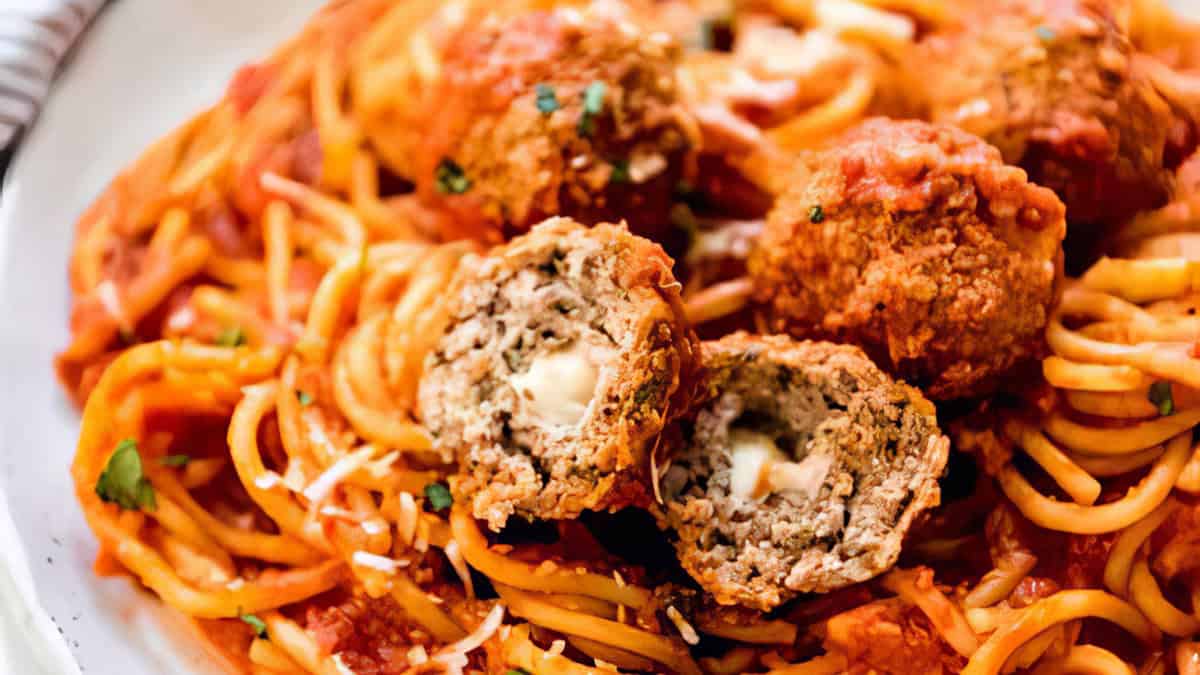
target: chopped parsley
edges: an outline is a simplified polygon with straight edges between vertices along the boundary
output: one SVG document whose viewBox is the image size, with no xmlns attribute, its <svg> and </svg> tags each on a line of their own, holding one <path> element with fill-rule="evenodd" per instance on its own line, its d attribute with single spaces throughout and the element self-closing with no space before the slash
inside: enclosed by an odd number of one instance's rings
<svg viewBox="0 0 1200 675">
<path fill-rule="evenodd" d="M 1040 25 L 1035 28 L 1035 33 L 1040 40 L 1044 42 L 1050 42 L 1054 40 L 1056 36 L 1055 31 L 1049 27 L 1044 25 Z"/>
<path fill-rule="evenodd" d="M 109 458 L 95 486 L 96 493 L 103 501 L 115 503 L 123 509 L 130 510 L 144 509 L 151 511 L 156 510 L 156 500 L 152 486 L 144 474 L 142 460 L 135 439 L 124 439 L 118 443 L 113 453 Z"/>
<path fill-rule="evenodd" d="M 813 206 L 809 209 L 808 216 L 811 223 L 817 224 L 823 222 L 825 215 L 822 206 L 818 204 Z"/>
<path fill-rule="evenodd" d="M 676 228 L 686 233 L 688 237 L 689 245 L 695 241 L 699 233 L 699 223 L 692 209 L 685 203 L 675 203 L 671 208 L 669 215 L 670 222 Z"/>
<path fill-rule="evenodd" d="M 256 636 L 263 639 L 267 639 L 267 627 L 264 621 L 255 615 L 253 614 L 241 614 L 239 618 L 245 623 L 249 625 L 254 631 Z"/>
<path fill-rule="evenodd" d="M 462 167 L 449 158 L 443 158 L 437 167 L 435 175 L 436 181 L 436 189 L 443 194 L 462 194 L 468 191 L 472 184 L 470 179 L 466 176 Z"/>
<path fill-rule="evenodd" d="M 172 467 L 182 467 L 187 465 L 190 461 L 190 456 L 183 454 L 175 454 L 173 455 L 168 455 L 160 458 L 159 463 L 165 466 Z"/>
<path fill-rule="evenodd" d="M 628 160 L 616 160 L 611 163 L 612 170 L 608 181 L 613 184 L 621 184 L 630 182 L 629 165 Z"/>
<path fill-rule="evenodd" d="M 233 326 L 225 329 L 216 337 L 215 344 L 222 347 L 235 348 L 246 344 L 246 338 L 243 329 L 239 326 Z"/>
<path fill-rule="evenodd" d="M 301 406 L 306 406 L 310 405 L 313 401 L 312 395 L 307 392 L 303 390 L 296 390 L 296 397 Z"/>
<path fill-rule="evenodd" d="M 556 93 L 553 87 L 544 83 L 540 83 L 535 86 L 536 98 L 536 107 L 542 113 L 547 115 L 559 109 L 560 105 L 557 99 Z"/>
<path fill-rule="evenodd" d="M 530 673 L 523 669 L 517 668 L 515 669 L 510 669 L 505 672 L 505 675 L 530 675 Z"/>
<path fill-rule="evenodd" d="M 581 136 L 590 137 L 594 131 L 594 118 L 602 112 L 606 90 L 606 84 L 601 81 L 594 81 L 585 88 L 583 96 L 583 109 L 578 126 L 578 132 Z"/>
<path fill-rule="evenodd" d="M 447 486 L 441 483 L 432 483 L 425 486 L 424 490 L 424 494 L 432 509 L 436 511 L 440 511 L 450 507 L 453 503 L 453 499 Z"/>
<path fill-rule="evenodd" d="M 1148 394 L 1148 399 L 1152 404 L 1156 406 L 1160 416 L 1168 416 L 1174 414 L 1175 410 L 1175 406 L 1170 383 L 1166 381 L 1157 381 L 1150 386 Z"/>
</svg>

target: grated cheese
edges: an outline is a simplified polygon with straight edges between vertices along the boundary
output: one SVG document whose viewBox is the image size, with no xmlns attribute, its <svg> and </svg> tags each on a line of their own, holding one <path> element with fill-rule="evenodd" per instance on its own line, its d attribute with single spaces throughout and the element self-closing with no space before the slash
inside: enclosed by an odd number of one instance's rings
<svg viewBox="0 0 1200 675">
<path fill-rule="evenodd" d="M 303 490 L 302 494 L 313 503 L 319 503 L 325 500 L 329 495 L 342 481 L 364 465 L 370 458 L 376 449 L 370 445 L 366 445 L 359 449 L 341 457 Z"/>
<path fill-rule="evenodd" d="M 693 646 L 698 644 L 700 640 L 699 636 L 695 630 L 674 606 L 668 606 L 665 613 L 675 626 L 683 639 L 687 644 Z"/>
<path fill-rule="evenodd" d="M 451 565 L 459 577 L 463 584 L 466 593 L 469 598 L 474 598 L 475 594 L 472 580 L 469 569 L 466 562 L 461 554 L 460 549 L 456 541 L 449 541 L 443 550 Z"/>
<path fill-rule="evenodd" d="M 261 490 L 269 490 L 280 484 L 282 479 L 279 474 L 268 469 L 254 479 L 254 485 Z"/>
<path fill-rule="evenodd" d="M 423 645 L 416 645 L 409 650 L 406 655 L 406 658 L 409 664 L 414 666 L 424 664 L 430 659 Z"/>
<path fill-rule="evenodd" d="M 397 560 L 359 550 L 353 553 L 351 558 L 353 563 L 359 566 L 373 569 L 388 574 L 395 574 L 398 569 L 409 565 L 408 561 Z"/>
<path fill-rule="evenodd" d="M 128 331 L 131 327 L 123 309 L 115 282 L 106 279 L 95 286 L 96 297 L 106 312 L 117 323 L 118 327 Z"/>
<path fill-rule="evenodd" d="M 564 640 L 560 639 L 557 639 L 552 642 L 550 647 L 543 655 L 543 659 L 549 659 L 561 655 L 565 650 L 566 644 Z"/>
<path fill-rule="evenodd" d="M 456 642 L 446 646 L 435 655 L 432 660 L 444 663 L 449 668 L 454 668 L 454 664 L 459 663 L 459 669 L 468 663 L 466 655 L 480 646 L 494 635 L 499 629 L 503 621 L 505 610 L 504 605 L 497 603 L 480 624 L 472 633 Z"/>
<path fill-rule="evenodd" d="M 399 492 L 398 497 L 399 512 L 396 524 L 398 538 L 406 545 L 412 546 L 415 538 L 419 513 L 414 496 L 407 492 Z"/>
<path fill-rule="evenodd" d="M 341 654 L 334 654 L 331 659 L 340 675 L 356 675 L 356 673 L 343 662 L 340 655 Z"/>
</svg>

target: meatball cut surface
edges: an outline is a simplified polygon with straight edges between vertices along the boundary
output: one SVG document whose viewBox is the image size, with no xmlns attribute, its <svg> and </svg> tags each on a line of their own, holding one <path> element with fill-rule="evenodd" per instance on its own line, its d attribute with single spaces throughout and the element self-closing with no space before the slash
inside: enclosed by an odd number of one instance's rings
<svg viewBox="0 0 1200 675">
<path fill-rule="evenodd" d="M 1042 354 L 1043 332 L 1061 273 L 1064 206 L 1050 190 L 1029 183 L 1023 170 L 1003 164 L 997 150 L 973 136 L 947 125 L 872 119 L 847 132 L 826 150 L 805 155 L 767 220 L 762 239 L 748 262 L 757 297 L 774 331 L 859 345 L 887 372 L 921 388 L 933 399 L 950 399 L 987 393 L 1013 368 Z"/>
<path fill-rule="evenodd" d="M 964 4 L 962 23 L 930 35 L 919 44 L 913 66 L 928 87 L 931 120 L 958 125 L 999 147 L 1006 161 L 1024 167 L 1035 182 L 1055 190 L 1065 203 L 1072 224 L 1119 223 L 1139 210 L 1160 206 L 1167 198 L 1171 175 L 1163 161 L 1175 120 L 1170 108 L 1132 58 L 1134 50 L 1117 17 L 1117 3 L 1092 0 L 975 0 Z"/>
<path fill-rule="evenodd" d="M 683 567 L 719 602 L 769 610 L 799 593 L 828 591 L 871 578 L 891 567 L 899 555 L 902 538 L 916 516 L 939 502 L 938 480 L 946 464 L 949 444 L 937 426 L 934 407 L 916 389 L 890 379 L 856 347 L 822 342 L 796 341 L 784 336 L 755 336 L 739 333 L 701 345 L 705 396 L 682 424 L 682 446 L 663 481 L 669 523 L 678 535 L 677 551 Z"/>
<path fill-rule="evenodd" d="M 584 510 L 616 509 L 649 503 L 649 454 L 669 415 L 685 407 L 683 382 L 693 381 L 695 337 L 685 320 L 671 260 L 658 245 L 629 233 L 624 226 L 604 224 L 589 229 L 567 219 L 556 217 L 482 258 L 462 264 L 450 292 L 448 325 L 427 362 L 419 390 L 420 413 L 440 449 L 457 452 L 462 472 L 453 483 L 456 500 L 470 504 L 473 514 L 498 531 L 513 514 L 529 519 L 575 518 Z"/>
<path fill-rule="evenodd" d="M 423 198 L 450 207 L 463 217 L 519 232 L 551 215 L 571 216 L 587 224 L 621 218 L 636 232 L 652 232 L 669 226 L 672 191 L 681 176 L 682 159 L 690 144 L 687 119 L 677 100 L 675 69 L 679 49 L 667 34 L 648 31 L 604 8 L 608 5 L 527 12 L 468 23 L 445 43 L 438 79 L 426 92 L 421 124 L 415 124 L 411 147 L 402 148 L 406 161 L 413 161 L 412 179 Z"/>
</svg>

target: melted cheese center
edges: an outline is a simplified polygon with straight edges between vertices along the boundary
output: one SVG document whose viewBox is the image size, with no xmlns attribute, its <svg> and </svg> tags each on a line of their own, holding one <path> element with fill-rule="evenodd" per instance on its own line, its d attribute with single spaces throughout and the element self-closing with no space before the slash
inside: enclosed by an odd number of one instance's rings
<svg viewBox="0 0 1200 675">
<path fill-rule="evenodd" d="M 808 499 L 816 498 L 833 464 L 833 458 L 827 455 L 809 455 L 799 462 L 792 461 L 771 438 L 763 434 L 743 429 L 731 429 L 729 434 L 731 463 L 730 490 L 732 495 L 749 500 L 760 500 L 773 493 L 798 495 Z"/>
<path fill-rule="evenodd" d="M 567 348 L 537 357 L 532 361 L 528 370 L 511 376 L 510 383 L 529 406 L 530 411 L 541 421 L 554 425 L 577 425 L 583 418 L 594 393 L 599 377 L 599 370 L 588 358 L 588 351 L 582 343 L 576 342 Z"/>
</svg>

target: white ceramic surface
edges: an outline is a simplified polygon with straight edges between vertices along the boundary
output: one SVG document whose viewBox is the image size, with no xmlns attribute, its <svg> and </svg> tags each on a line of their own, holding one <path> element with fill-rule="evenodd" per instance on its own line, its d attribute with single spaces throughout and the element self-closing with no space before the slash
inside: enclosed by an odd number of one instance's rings
<svg viewBox="0 0 1200 675">
<path fill-rule="evenodd" d="M 235 67 L 265 53 L 298 29 L 321 0 L 122 0 L 111 5 L 87 35 L 14 162 L 0 198 L 0 404 L 0 674 L 55 675 L 79 672 L 70 657 L 88 674 L 153 675 L 164 673 L 209 673 L 201 658 L 181 635 L 182 622 L 121 579 L 97 579 L 89 569 L 97 548 L 75 502 L 68 474 L 79 418 L 57 387 L 51 364 L 53 354 L 66 343 L 68 295 L 65 267 L 75 219 L 115 173 L 151 142 L 217 98 Z"/>
<path fill-rule="evenodd" d="M 50 364 L 54 353 L 66 343 L 68 296 L 65 268 L 75 218 L 115 173 L 152 141 L 215 99 L 237 65 L 263 54 L 297 29 L 322 0 L 121 0 L 104 13 L 86 37 L 12 166 L 0 199 L 0 408 L 0 674 L 41 675 L 93 674 L 148 675 L 211 672 L 183 634 L 182 621 L 123 579 L 96 579 L 90 568 L 97 547 L 77 508 L 68 474 L 79 418 L 60 392 Z M 1184 0 L 1180 3 L 1196 14 L 1200 0 Z"/>
</svg>

